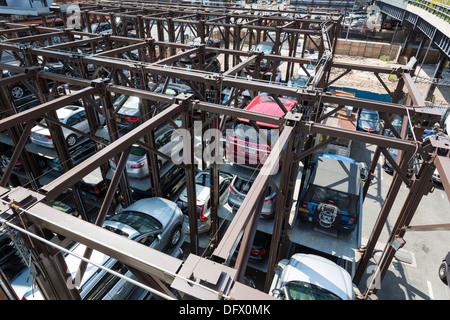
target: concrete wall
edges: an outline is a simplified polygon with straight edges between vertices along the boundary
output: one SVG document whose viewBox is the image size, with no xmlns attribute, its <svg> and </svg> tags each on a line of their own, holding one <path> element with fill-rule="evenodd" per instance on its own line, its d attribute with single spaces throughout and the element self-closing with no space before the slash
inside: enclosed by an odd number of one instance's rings
<svg viewBox="0 0 450 320">
<path fill-rule="evenodd" d="M 335 54 L 339 54 L 353 56 L 357 56 L 371 58 L 375 58 L 379 59 L 383 55 L 389 56 L 391 61 L 397 61 L 401 49 L 401 45 L 392 45 L 389 43 L 372 42 L 364 41 L 352 40 L 338 39 Z"/>
</svg>

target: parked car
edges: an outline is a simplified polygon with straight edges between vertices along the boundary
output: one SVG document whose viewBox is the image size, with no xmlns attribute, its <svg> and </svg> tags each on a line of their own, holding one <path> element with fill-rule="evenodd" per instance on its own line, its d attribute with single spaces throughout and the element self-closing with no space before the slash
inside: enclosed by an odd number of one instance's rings
<svg viewBox="0 0 450 320">
<path fill-rule="evenodd" d="M 2 165 L 6 168 L 8 165 L 12 156 L 14 150 L 11 146 L 11 148 L 9 148 L 3 153 L 0 155 Z M 36 161 L 40 169 L 46 168 L 47 164 L 46 158 L 43 157 L 38 155 L 34 155 Z M 14 169 L 14 170 L 19 171 L 25 170 L 24 169 L 23 163 L 19 158 L 16 162 Z"/>
<path fill-rule="evenodd" d="M 391 124 L 398 133 L 400 134 L 401 132 L 403 120 L 403 117 L 399 116 L 396 116 L 392 122 L 391 123 Z M 394 135 L 388 127 L 386 126 L 384 133 L 385 136 L 390 136 L 394 137 Z"/>
<path fill-rule="evenodd" d="M 74 149 L 70 150 L 70 156 L 74 167 L 91 156 L 96 153 L 95 145 L 93 141 L 89 140 L 77 146 Z M 47 160 L 49 167 L 58 172 L 64 172 L 63 166 L 59 158 L 58 157 Z"/>
<path fill-rule="evenodd" d="M 441 265 L 439 267 L 439 271 L 438 273 L 439 277 L 443 283 L 450 286 L 450 252 L 448 252 L 442 261 Z"/>
<path fill-rule="evenodd" d="M 250 50 L 250 52 L 262 52 L 265 54 L 274 54 L 276 50 L 274 41 L 264 41 L 259 43 Z M 266 58 L 265 58 L 260 61 L 260 72 L 266 72 L 270 71 L 273 67 L 274 61 Z M 255 63 L 252 63 L 247 66 L 247 68 L 252 71 L 255 70 Z"/>
<path fill-rule="evenodd" d="M 305 87 L 307 84 L 309 77 L 302 75 L 296 75 L 290 78 L 292 79 L 289 80 L 287 85 L 290 87 L 298 88 Z"/>
<path fill-rule="evenodd" d="M 183 215 L 175 203 L 166 199 L 156 197 L 138 200 L 121 212 L 107 218 L 103 224 L 103 228 L 154 249 L 164 251 L 177 245 L 182 236 L 181 229 L 183 221 Z M 93 265 L 88 266 L 78 286 L 82 300 L 127 300 L 137 291 L 144 291 L 131 283 Z M 136 278 L 123 263 L 100 252 L 94 250 L 90 259 L 95 262 L 135 280 Z M 78 270 L 80 260 L 69 253 L 65 258 L 68 269 L 74 278 Z M 34 289 L 29 291 L 24 295 L 24 299 L 42 299 L 41 294 Z M 86 246 L 77 242 L 70 251 L 83 256 Z M 147 293 L 143 292 L 137 298 L 144 297 Z"/>
<path fill-rule="evenodd" d="M 139 109 L 143 102 L 142 98 L 136 96 L 132 96 L 120 95 L 114 102 L 113 106 L 116 110 L 116 122 L 119 129 L 131 130 L 137 127 L 141 122 L 141 117 Z M 151 109 L 152 113 L 155 107 L 152 104 Z"/>
<path fill-rule="evenodd" d="M 114 102 L 114 108 L 119 110 L 116 113 L 116 118 L 117 126 L 121 129 L 127 130 L 131 130 L 138 126 L 141 122 L 141 118 L 140 109 L 143 103 L 143 99 L 136 96 L 132 96 L 120 95 Z M 193 93 L 192 89 L 188 86 L 184 84 L 174 83 L 169 83 L 164 93 L 171 96 L 176 96 L 182 93 Z M 157 93 L 161 93 L 163 88 L 163 84 L 161 84 L 153 91 Z M 148 85 L 150 89 L 153 89 L 154 83 L 150 82 L 149 81 Z M 153 112 L 155 108 L 155 104 L 151 104 L 151 112 Z"/>
<path fill-rule="evenodd" d="M 364 131 L 372 133 L 377 133 L 379 132 L 381 127 L 380 118 L 378 112 L 379 111 L 364 109 L 360 109 L 358 110 L 357 119 L 357 130 Z"/>
<path fill-rule="evenodd" d="M 437 183 L 442 184 L 442 181 L 440 177 L 439 173 L 437 169 L 434 170 L 436 171 L 434 171 L 432 176 L 431 179 L 434 183 Z"/>
<path fill-rule="evenodd" d="M 177 151 L 182 152 L 183 145 L 183 141 L 181 137 L 178 133 L 172 126 L 169 126 L 164 129 L 159 130 L 155 135 L 155 146 L 158 151 L 170 157 L 176 154 Z M 127 161 L 126 168 L 128 176 L 132 178 L 142 178 L 149 175 L 148 162 L 146 153 L 146 149 L 138 144 L 133 144 Z M 169 161 L 165 158 L 158 156 L 158 165 L 161 167 Z M 194 137 L 194 150 L 200 146 L 201 142 L 198 137 Z M 116 166 L 114 159 L 110 159 L 110 164 L 112 169 L 115 170 Z"/>
<path fill-rule="evenodd" d="M 89 134 L 90 130 L 85 110 L 83 107 L 73 105 L 69 105 L 56 110 L 59 121 L 76 129 Z M 43 126 L 47 126 L 46 120 L 42 119 L 37 126 L 32 127 L 30 138 L 31 142 L 45 147 L 54 148 L 53 141 L 49 129 Z M 77 144 L 82 135 L 67 128 L 61 127 L 63 134 L 68 146 L 72 147 Z M 101 116 L 101 123 L 103 118 Z"/>
<path fill-rule="evenodd" d="M 193 93 L 193 91 L 189 85 L 183 84 L 170 82 L 167 86 L 165 91 L 164 94 L 172 96 L 176 96 L 183 93 L 189 94 L 187 93 Z M 154 91 L 156 93 L 162 93 L 162 90 L 164 86 L 164 84 L 160 84 Z M 148 85 L 150 89 L 151 91 L 155 85 L 155 84 L 151 82 L 150 81 Z"/>
<path fill-rule="evenodd" d="M 103 34 L 112 34 L 112 28 L 110 24 L 108 23 L 92 23 L 91 26 L 92 33 Z M 74 36 L 75 40 L 83 40 L 90 39 L 90 37 L 88 36 L 84 36 L 76 35 Z M 82 32 L 89 33 L 89 31 L 88 27 L 85 27 L 82 31 Z M 80 46 L 89 46 L 89 44 L 83 44 Z"/>
<path fill-rule="evenodd" d="M 209 231 L 211 227 L 210 210 L 210 179 L 209 170 L 208 169 L 198 173 L 195 178 L 196 190 L 196 199 L 197 197 L 196 206 L 198 215 L 198 232 L 200 233 Z M 221 172 L 219 175 L 219 205 L 223 205 L 227 200 L 229 191 L 229 187 L 232 179 L 231 175 Z M 176 202 L 186 216 L 188 214 L 188 202 L 187 189 L 185 188 L 180 195 Z"/>
<path fill-rule="evenodd" d="M 352 21 L 350 26 L 352 27 L 350 28 L 358 28 L 363 27 L 363 26 L 365 23 L 365 19 L 359 19 L 355 21 Z"/>
<path fill-rule="evenodd" d="M 267 234 L 260 232 L 257 231 L 255 235 L 254 239 L 249 255 L 249 259 L 254 262 L 261 262 L 265 260 L 268 256 L 268 254 L 270 246 L 270 236 Z M 241 242 L 239 242 L 235 252 L 237 254 L 239 253 Z"/>
<path fill-rule="evenodd" d="M 295 253 L 289 260 L 284 259 L 279 262 L 276 268 L 275 275 L 270 288 L 269 294 L 283 300 L 354 300 L 356 297 L 350 274 L 344 269 L 332 261 L 323 257 L 317 255 L 309 254 Z"/>
<path fill-rule="evenodd" d="M 31 94 L 31 91 L 24 85 L 22 81 L 18 81 L 9 85 L 9 88 L 11 96 L 14 100 L 19 100 L 25 97 L 26 96 Z M 14 71 L 3 70 L 3 77 L 11 77 L 15 75 Z"/>
<path fill-rule="evenodd" d="M 262 137 L 254 128 L 250 123 L 248 119 L 238 118 L 234 123 L 232 127 L 232 134 L 227 134 L 225 154 L 228 161 L 251 165 L 262 166 L 270 153 L 271 149 L 267 142 Z M 277 116 L 283 116 L 284 112 L 271 96 L 259 95 L 249 102 L 249 104 L 244 108 L 245 110 Z M 279 130 L 279 126 L 257 122 L 258 126 L 263 129 L 269 140 L 274 144 L 278 136 L 274 134 L 273 130 Z M 288 111 L 292 110 L 297 104 L 296 100 L 280 98 L 280 100 L 284 105 Z"/>
<path fill-rule="evenodd" d="M 237 176 L 235 176 L 231 182 L 230 187 L 228 199 L 228 203 L 234 213 L 236 213 L 240 207 L 252 185 L 253 181 L 249 179 Z M 275 191 L 268 185 L 265 197 L 261 212 L 261 218 L 272 218 L 275 212 L 277 195 Z"/>
<path fill-rule="evenodd" d="M 160 172 L 160 177 L 161 197 L 168 199 L 172 199 L 185 185 L 186 180 L 185 171 L 183 167 L 169 163 L 162 168 Z M 138 200 L 154 196 L 150 188 L 146 190 L 142 190 L 131 186 L 131 191 L 133 200 Z"/>
<path fill-rule="evenodd" d="M 179 61 L 182 65 L 197 64 L 199 63 L 199 57 L 198 53 L 194 53 L 186 57 L 182 57 Z M 215 48 L 220 48 L 222 45 L 222 41 L 218 39 L 207 39 L 206 46 L 206 47 Z M 216 52 L 207 50 L 205 56 L 205 62 L 209 62 L 214 59 L 218 55 Z M 203 44 L 200 37 L 198 37 L 193 39 L 188 42 L 188 45 L 195 46 L 199 46 Z M 178 52 L 179 54 L 185 51 L 185 49 L 183 49 Z"/>
<path fill-rule="evenodd" d="M 325 156 L 317 156 L 316 160 L 312 162 L 306 174 L 305 185 L 300 194 L 297 209 L 300 217 L 304 222 L 309 223 L 326 230 L 335 230 L 343 232 L 352 232 L 357 228 L 363 209 L 362 205 L 363 187 L 361 176 L 362 172 L 361 167 L 351 158 L 330 154 L 325 154 Z"/>
<path fill-rule="evenodd" d="M 411 160 L 408 167 L 407 171 L 407 175 L 410 176 L 414 173 L 414 169 L 415 161 L 417 161 L 417 157 L 415 155 Z M 388 173 L 392 174 L 394 171 L 394 169 L 389 161 L 385 158 L 383 165 L 384 170 Z M 398 149 L 391 148 L 387 148 L 387 150 L 393 159 L 396 160 L 398 152 Z"/>
</svg>

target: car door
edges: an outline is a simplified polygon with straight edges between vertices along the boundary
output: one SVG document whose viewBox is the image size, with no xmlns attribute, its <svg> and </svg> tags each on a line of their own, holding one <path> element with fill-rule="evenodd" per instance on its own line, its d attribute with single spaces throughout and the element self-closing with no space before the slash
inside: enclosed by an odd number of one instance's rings
<svg viewBox="0 0 450 320">
<path fill-rule="evenodd" d="M 75 126 L 75 128 L 83 132 L 88 133 L 89 131 L 89 126 L 86 114 L 87 113 L 83 110 L 77 113 L 78 117 L 78 121 Z"/>
<path fill-rule="evenodd" d="M 219 185 L 219 195 L 220 195 L 219 199 L 219 203 L 222 204 L 228 199 L 229 189 L 230 184 L 232 180 L 230 177 L 226 177 Z"/>
</svg>

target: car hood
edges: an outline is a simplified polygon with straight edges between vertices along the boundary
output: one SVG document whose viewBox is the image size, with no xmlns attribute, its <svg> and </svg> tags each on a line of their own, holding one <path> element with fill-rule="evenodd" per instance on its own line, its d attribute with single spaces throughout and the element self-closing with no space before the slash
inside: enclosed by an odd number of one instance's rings
<svg viewBox="0 0 450 320">
<path fill-rule="evenodd" d="M 288 265 L 284 269 L 281 278 L 282 286 L 290 281 L 302 281 L 307 283 L 311 283 L 317 286 L 324 288 L 340 297 L 341 299 L 346 300 L 353 299 L 353 289 L 351 277 L 347 271 L 328 259 L 319 256 L 306 254 L 295 254 L 290 260 Z"/>
<path fill-rule="evenodd" d="M 210 194 L 210 188 L 208 187 L 202 186 L 197 184 L 196 187 L 196 197 L 197 201 L 196 205 L 203 205 Z M 187 202 L 188 200 L 187 193 L 187 189 L 184 189 L 180 196 L 180 200 Z"/>
</svg>

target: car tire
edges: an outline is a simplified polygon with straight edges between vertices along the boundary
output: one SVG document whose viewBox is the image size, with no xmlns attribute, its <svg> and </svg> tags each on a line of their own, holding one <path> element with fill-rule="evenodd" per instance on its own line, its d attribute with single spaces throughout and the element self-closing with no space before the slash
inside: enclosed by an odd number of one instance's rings
<svg viewBox="0 0 450 320">
<path fill-rule="evenodd" d="M 12 96 L 14 100 L 20 99 L 24 97 L 25 91 L 20 85 L 15 85 L 11 87 L 11 96 Z"/>
<path fill-rule="evenodd" d="M 77 137 L 73 134 L 69 135 L 66 139 L 67 144 L 70 148 L 71 147 L 75 145 L 77 141 Z"/>
<path fill-rule="evenodd" d="M 175 247 L 177 245 L 181 238 L 181 227 L 179 224 L 172 233 L 170 237 L 168 247 L 171 248 Z"/>
<path fill-rule="evenodd" d="M 446 275 L 446 263 L 444 262 L 442 262 L 441 266 L 440 264 L 438 275 L 439 273 L 439 277 L 443 283 L 447 285 L 448 283 Z"/>
</svg>

